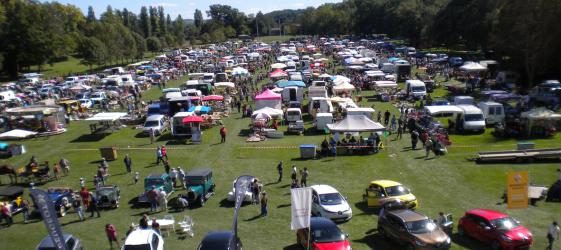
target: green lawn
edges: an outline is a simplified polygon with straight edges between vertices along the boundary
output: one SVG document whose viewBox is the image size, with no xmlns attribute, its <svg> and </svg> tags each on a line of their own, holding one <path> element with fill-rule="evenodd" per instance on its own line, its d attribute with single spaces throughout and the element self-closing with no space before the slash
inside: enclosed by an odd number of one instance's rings
<svg viewBox="0 0 561 250">
<path fill-rule="evenodd" d="M 150 208 L 132 208 L 126 203 L 142 192 L 142 184 L 132 185 L 132 175 L 126 174 L 122 159 L 124 154 L 130 154 L 133 160 L 133 171 L 140 171 L 142 178 L 150 173 L 163 173 L 163 166 L 155 166 L 155 146 L 167 144 L 171 166 L 181 166 L 185 169 L 208 167 L 213 169 L 217 184 L 216 194 L 203 207 L 172 214 L 178 219 L 186 215 L 193 216 L 195 223 L 195 237 L 184 239 L 175 234 L 165 238 L 166 249 L 194 249 L 207 232 L 215 230 L 228 230 L 232 223 L 233 209 L 225 200 L 227 192 L 231 191 L 232 182 L 237 176 L 247 174 L 259 177 L 263 182 L 270 197 L 268 218 L 258 218 L 259 210 L 257 206 L 247 205 L 240 210 L 239 233 L 246 249 L 295 249 L 295 234 L 290 228 L 289 165 L 293 163 L 300 169 L 306 166 L 310 171 L 309 183 L 320 183 L 332 185 L 348 197 L 353 209 L 353 219 L 339 226 L 349 234 L 353 249 L 400 249 L 400 247 L 380 237 L 376 232 L 377 218 L 375 211 L 365 209 L 361 201 L 363 192 L 369 182 L 376 179 L 389 179 L 398 181 L 410 187 L 420 202 L 419 211 L 433 217 L 440 211 L 453 213 L 456 222 L 466 209 L 484 207 L 508 212 L 532 230 L 535 236 L 535 249 L 544 249 L 546 245 L 546 229 L 551 221 L 561 219 L 561 204 L 540 202 L 537 206 L 522 210 L 507 210 L 505 206 L 498 203 L 505 187 L 506 172 L 510 170 L 529 170 L 531 182 L 549 185 L 554 182 L 559 163 L 511 164 L 492 164 L 478 165 L 468 160 L 476 151 L 516 148 L 514 140 L 496 141 L 488 132 L 482 135 L 451 135 L 453 143 L 447 156 L 423 160 L 424 151 L 409 151 L 409 136 L 395 142 L 393 135 L 386 139 L 386 148 L 379 154 L 367 156 L 344 156 L 303 161 L 299 159 L 298 145 L 313 143 L 319 145 L 325 135 L 287 135 L 281 139 L 270 139 L 264 142 L 251 144 L 245 142 L 246 137 L 240 132 L 248 128 L 250 120 L 235 113 L 224 121 L 229 133 L 226 144 L 219 144 L 218 127 L 204 131 L 202 145 L 188 145 L 167 135 L 161 136 L 156 144 L 150 145 L 149 139 L 138 135 L 140 131 L 129 127 L 102 138 L 90 136 L 87 122 L 72 122 L 68 132 L 58 136 L 21 141 L 27 148 L 28 154 L 1 161 L 22 167 L 33 154 L 41 161 L 57 161 L 62 155 L 70 160 L 72 168 L 69 176 L 40 187 L 59 186 L 79 187 L 79 177 L 86 177 L 89 188 L 100 157 L 98 148 L 104 146 L 118 147 L 119 159 L 110 163 L 110 182 L 122 187 L 122 206 L 115 210 L 102 211 L 102 217 L 79 222 L 74 212 L 60 219 L 64 231 L 78 236 L 84 243 L 86 249 L 109 249 L 103 231 L 106 223 L 115 223 L 121 239 L 131 222 L 138 223 L 139 217 Z M 42 221 L 22 225 L 22 215 L 17 215 L 15 219 L 16 224 L 7 229 L 0 229 L 1 249 L 32 249 L 47 233 Z M 481 244 L 454 237 L 453 249 L 487 249 Z M 558 145 L 561 140 L 559 136 L 549 140 L 535 140 L 537 147 L 552 147 Z M 277 183 L 276 164 L 281 160 L 285 162 L 285 178 L 282 183 Z M 397 111 L 388 103 L 368 103 L 363 105 L 374 105 L 375 109 Z M 147 96 L 157 96 L 158 90 L 153 88 Z M 169 85 L 178 85 L 183 79 Z M 2 177 L 3 184 L 8 181 L 6 177 Z M 163 217 L 164 212 L 153 216 Z M 372 92 L 362 92 L 367 97 Z"/>
</svg>

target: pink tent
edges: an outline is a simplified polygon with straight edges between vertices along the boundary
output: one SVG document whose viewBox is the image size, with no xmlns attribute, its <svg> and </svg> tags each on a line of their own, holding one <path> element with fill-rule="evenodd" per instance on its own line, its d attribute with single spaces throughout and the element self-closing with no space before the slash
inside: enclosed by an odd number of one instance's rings
<svg viewBox="0 0 561 250">
<path fill-rule="evenodd" d="M 256 96 L 255 95 L 255 100 L 279 100 L 282 98 L 280 94 L 277 94 L 272 91 L 272 90 L 267 89 L 260 94 Z"/>
<path fill-rule="evenodd" d="M 274 70 L 274 71 L 270 73 L 269 77 L 273 78 L 280 77 L 284 77 L 289 75 L 284 71 L 281 69 L 278 69 Z"/>
</svg>

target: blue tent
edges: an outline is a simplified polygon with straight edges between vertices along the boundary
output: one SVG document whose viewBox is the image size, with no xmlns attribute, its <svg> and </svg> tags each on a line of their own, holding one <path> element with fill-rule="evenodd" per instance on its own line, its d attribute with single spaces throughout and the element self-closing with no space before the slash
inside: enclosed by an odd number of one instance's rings
<svg viewBox="0 0 561 250">
<path fill-rule="evenodd" d="M 304 82 L 300 81 L 280 81 L 275 84 L 280 88 L 284 88 L 293 86 L 298 87 L 306 87 L 306 84 Z"/>
<path fill-rule="evenodd" d="M 211 107 L 205 106 L 191 106 L 188 110 L 188 112 L 205 113 L 207 114 L 211 112 Z"/>
</svg>

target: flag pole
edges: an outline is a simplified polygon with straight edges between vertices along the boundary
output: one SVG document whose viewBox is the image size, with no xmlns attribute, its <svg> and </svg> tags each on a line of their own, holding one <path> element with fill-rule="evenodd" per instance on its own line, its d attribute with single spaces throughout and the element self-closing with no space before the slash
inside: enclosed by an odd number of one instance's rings
<svg viewBox="0 0 561 250">
<path fill-rule="evenodd" d="M 310 250 L 311 234 L 311 223 L 310 226 L 308 228 L 308 239 L 307 250 Z"/>
</svg>

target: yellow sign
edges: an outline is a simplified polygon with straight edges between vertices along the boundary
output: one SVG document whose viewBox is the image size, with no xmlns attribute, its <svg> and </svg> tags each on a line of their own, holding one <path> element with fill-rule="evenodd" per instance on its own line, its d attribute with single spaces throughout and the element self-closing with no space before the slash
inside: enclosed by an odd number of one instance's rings
<svg viewBox="0 0 561 250">
<path fill-rule="evenodd" d="M 528 171 L 519 171 L 517 172 L 509 172 L 507 179 L 507 206 L 509 209 L 524 208 L 528 208 L 528 189 L 529 185 L 528 178 Z"/>
</svg>

